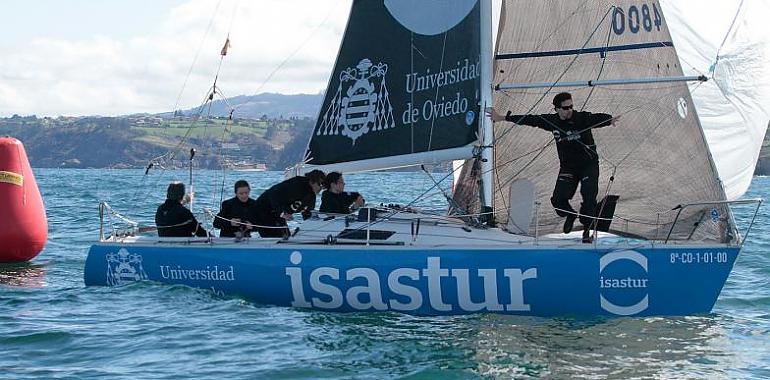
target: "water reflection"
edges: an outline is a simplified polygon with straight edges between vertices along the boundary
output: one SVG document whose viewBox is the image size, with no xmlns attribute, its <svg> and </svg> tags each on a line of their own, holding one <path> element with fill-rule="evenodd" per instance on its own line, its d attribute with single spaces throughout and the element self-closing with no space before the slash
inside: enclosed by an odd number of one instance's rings
<svg viewBox="0 0 770 380">
<path fill-rule="evenodd" d="M 733 370 L 746 365 L 745 358 L 738 357 L 725 329 L 729 322 L 717 315 L 690 317 L 596 319 L 590 320 L 533 318 L 496 315 L 482 315 L 459 317 L 416 317 L 390 313 L 363 313 L 337 314 L 310 311 L 304 320 L 307 342 L 342 369 L 356 367 L 369 368 L 364 375 L 378 377 L 377 369 L 388 368 L 389 374 L 501 378 L 732 378 L 738 373 Z"/>
<path fill-rule="evenodd" d="M 628 318 L 586 321 L 488 316 L 479 328 L 476 350 L 479 373 L 485 376 L 509 378 L 536 377 L 563 378 L 671 378 L 728 377 L 725 371 L 737 363 L 734 352 L 724 345 L 726 333 L 718 322 L 719 316 L 707 316 L 672 318 Z"/>
<path fill-rule="evenodd" d="M 478 374 L 473 343 L 477 336 L 474 320 L 480 316 L 432 317 L 420 317 L 394 313 L 330 313 L 307 310 L 307 316 L 304 320 L 305 341 L 325 358 L 326 365 L 337 370 L 355 370 L 359 378 L 379 378 L 401 376 L 420 378 L 478 378 Z"/>
<path fill-rule="evenodd" d="M 36 264 L 28 262 L 23 262 L 21 263 L 4 263 L 0 264 L 0 284 L 5 285 L 29 288 L 41 288 L 46 286 L 46 269 L 44 264 Z"/>
</svg>

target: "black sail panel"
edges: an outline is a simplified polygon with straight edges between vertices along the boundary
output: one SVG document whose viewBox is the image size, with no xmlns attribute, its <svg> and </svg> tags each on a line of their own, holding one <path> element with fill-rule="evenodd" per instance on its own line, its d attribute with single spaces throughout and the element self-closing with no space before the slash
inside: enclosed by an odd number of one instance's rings
<svg viewBox="0 0 770 380">
<path fill-rule="evenodd" d="M 396 156 L 408 165 L 412 154 L 437 151 L 466 146 L 476 140 L 480 110 L 480 8 L 477 0 L 416 3 L 403 0 L 355 0 L 338 56 L 306 155 L 308 165 L 324 165 Z M 420 17 L 431 22 L 422 23 Z"/>
</svg>

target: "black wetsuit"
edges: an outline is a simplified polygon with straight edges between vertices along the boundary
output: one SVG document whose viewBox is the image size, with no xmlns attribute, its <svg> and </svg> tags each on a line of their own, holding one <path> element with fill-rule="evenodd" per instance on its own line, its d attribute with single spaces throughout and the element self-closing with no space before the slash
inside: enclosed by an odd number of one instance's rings
<svg viewBox="0 0 770 380">
<path fill-rule="evenodd" d="M 292 214 L 301 212 L 305 219 L 309 218 L 315 206 L 316 198 L 316 194 L 312 189 L 308 178 L 302 176 L 298 176 L 284 181 L 271 187 L 259 196 L 256 201 L 256 208 L 257 224 L 263 226 L 286 227 L 286 220 L 280 217 L 283 212 Z M 288 234 L 288 228 L 257 228 L 261 237 L 281 237 Z"/>
<path fill-rule="evenodd" d="M 158 235 L 161 237 L 189 237 L 193 236 L 206 237 L 208 232 L 205 229 L 196 219 L 189 209 L 186 208 L 177 201 L 167 199 L 164 203 L 159 206 L 156 212 L 155 219 L 156 226 L 158 227 Z"/>
<path fill-rule="evenodd" d="M 356 192 L 343 192 L 336 194 L 329 190 L 327 190 L 322 193 L 321 200 L 321 204 L 319 210 L 321 212 L 331 213 L 348 214 L 351 212 L 350 207 L 361 195 Z"/>
<path fill-rule="evenodd" d="M 591 129 L 611 125 L 612 116 L 607 114 L 573 111 L 571 119 L 563 120 L 556 114 L 528 115 L 506 115 L 505 120 L 519 124 L 537 127 L 553 133 L 560 162 L 560 170 L 551 200 L 557 214 L 564 217 L 575 211 L 568 202 L 574 195 L 579 183 L 583 201 L 580 208 L 580 215 L 595 216 L 597 203 L 599 167 L 598 155 Z M 580 223 L 587 227 L 591 225 L 592 219 L 580 217 Z"/>
<path fill-rule="evenodd" d="M 250 230 L 243 225 L 232 226 L 231 220 L 237 218 L 242 222 L 257 225 L 257 214 L 256 201 L 250 198 L 245 202 L 241 202 L 236 196 L 223 202 L 222 202 L 220 211 L 214 220 L 213 224 L 214 228 L 221 229 L 220 237 L 235 237 L 237 231 L 243 231 L 243 237 L 251 237 Z"/>
</svg>

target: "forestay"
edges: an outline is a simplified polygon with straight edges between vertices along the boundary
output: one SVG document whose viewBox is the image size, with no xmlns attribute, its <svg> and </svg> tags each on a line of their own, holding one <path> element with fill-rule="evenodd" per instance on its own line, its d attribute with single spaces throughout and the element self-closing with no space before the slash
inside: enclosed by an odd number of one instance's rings
<svg viewBox="0 0 770 380">
<path fill-rule="evenodd" d="M 353 2 L 348 23 L 338 56 L 306 155 L 306 161 L 301 171 L 313 169 L 352 171 L 357 170 L 371 170 L 438 162 L 471 157 L 479 123 L 481 67 L 480 56 L 480 6 L 477 0 L 428 1 L 417 3 L 405 0 L 367 1 L 359 0 Z"/>
<path fill-rule="evenodd" d="M 516 114 L 554 113 L 551 99 L 557 92 L 572 92 L 577 110 L 608 113 L 622 118 L 616 125 L 593 130 L 600 157 L 600 199 L 606 192 L 620 196 L 611 230 L 616 233 L 648 239 L 665 239 L 676 216 L 675 207 L 680 204 L 724 200 L 725 196 L 716 174 L 687 86 L 683 81 L 609 86 L 519 89 L 494 92 L 495 107 L 503 113 L 509 110 Z M 655 1 L 544 1 L 511 0 L 504 2 L 498 32 L 493 83 L 497 84 L 675 77 L 683 75 L 660 4 Z M 559 168 L 559 162 L 551 134 L 535 128 L 500 122 L 495 125 L 495 158 L 494 181 L 496 217 L 501 222 L 507 222 L 508 187 L 515 178 L 529 179 L 535 183 L 539 209 L 530 226 L 529 234 L 534 234 L 536 220 L 541 234 L 561 232 L 562 219 L 556 216 L 550 201 Z M 724 241 L 732 239 L 731 215 L 726 207 L 717 204 L 684 208 L 671 235 L 672 239 Z M 472 211 L 477 177 L 471 174 L 472 165 L 466 165 L 455 198 Z M 579 208 L 580 197 L 578 193 L 572 201 L 574 208 Z"/>
</svg>

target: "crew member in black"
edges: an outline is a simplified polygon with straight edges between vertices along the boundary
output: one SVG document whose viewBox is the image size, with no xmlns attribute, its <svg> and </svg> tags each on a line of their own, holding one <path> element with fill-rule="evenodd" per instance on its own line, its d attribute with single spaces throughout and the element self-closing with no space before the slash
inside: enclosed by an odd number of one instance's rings
<svg viewBox="0 0 770 380">
<path fill-rule="evenodd" d="M 301 212 L 304 219 L 309 218 L 315 206 L 316 196 L 320 191 L 325 180 L 325 174 L 319 170 L 314 170 L 303 176 L 298 176 L 284 181 L 268 189 L 257 198 L 256 203 L 258 233 L 263 237 L 283 237 L 289 233 L 286 222 L 293 219 L 293 214 Z"/>
<path fill-rule="evenodd" d="M 365 201 L 361 194 L 357 192 L 344 192 L 345 182 L 340 172 L 331 172 L 326 177 L 326 181 L 325 185 L 326 189 L 322 194 L 321 199 L 321 205 L 319 209 L 320 212 L 344 214 L 349 214 L 351 211 L 351 205 L 355 204 L 357 208 L 364 205 Z"/>
<path fill-rule="evenodd" d="M 206 237 L 209 235 L 204 227 L 199 223 L 189 209 L 185 208 L 182 204 L 189 203 L 191 195 L 185 195 L 185 187 L 183 183 L 179 182 L 171 182 L 167 189 L 167 198 L 165 202 L 158 207 L 155 217 L 155 222 L 158 229 L 158 235 L 161 237 L 189 237 L 193 236 Z"/>
<path fill-rule="evenodd" d="M 551 200 L 552 204 L 558 215 L 566 218 L 563 228 L 564 233 L 568 233 L 572 230 L 576 214 L 569 201 L 574 195 L 580 183 L 582 202 L 580 209 L 580 221 L 583 226 L 583 242 L 591 243 L 590 227 L 596 212 L 599 169 L 598 155 L 591 129 L 612 125 L 619 118 L 603 113 L 593 113 L 573 110 L 573 101 L 570 93 L 558 93 L 553 99 L 556 114 L 526 115 L 513 115 L 509 112 L 505 116 L 498 114 L 494 108 L 488 108 L 487 112 L 494 122 L 506 120 L 517 124 L 537 127 L 553 133 L 560 163 L 560 170 Z"/>
<path fill-rule="evenodd" d="M 220 211 L 215 218 L 213 224 L 214 228 L 221 229 L 220 237 L 250 237 L 253 226 L 257 224 L 256 209 L 256 201 L 249 197 L 250 193 L 250 187 L 247 181 L 243 180 L 237 180 L 234 185 L 235 197 L 222 202 Z"/>
</svg>

